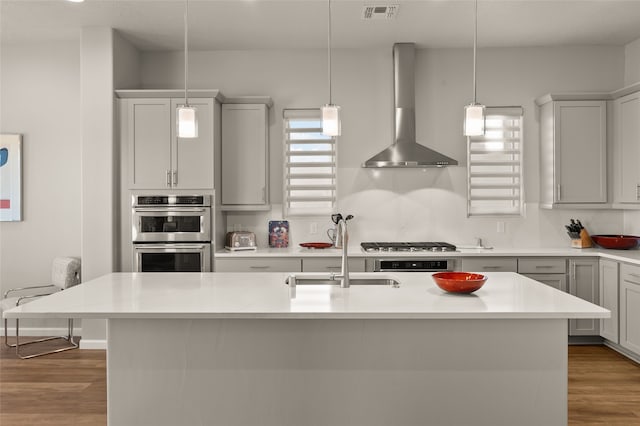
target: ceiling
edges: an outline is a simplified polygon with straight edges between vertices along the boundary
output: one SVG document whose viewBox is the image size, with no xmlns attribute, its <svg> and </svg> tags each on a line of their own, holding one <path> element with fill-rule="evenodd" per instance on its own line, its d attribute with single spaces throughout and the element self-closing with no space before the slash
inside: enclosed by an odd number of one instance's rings
<svg viewBox="0 0 640 426">
<path fill-rule="evenodd" d="M 634 0 L 534 0 L 478 0 L 478 47 L 577 45 L 623 45 L 640 37 L 640 0 Z M 61 0 L 0 0 L 0 40 L 4 43 L 18 43 L 27 41 L 77 39 L 82 26 L 110 26 L 118 30 L 142 51 L 182 50 L 184 0 L 88 0 L 79 4 Z M 327 45 L 327 0 L 189 0 L 189 50 L 216 50 L 322 48 Z M 387 48 L 396 41 L 415 42 L 421 48 L 471 47 L 473 38 L 473 2 L 468 0 L 332 0 L 332 46 L 343 48 Z M 398 4 L 399 10 L 396 20 L 361 20 L 363 5 Z"/>
</svg>

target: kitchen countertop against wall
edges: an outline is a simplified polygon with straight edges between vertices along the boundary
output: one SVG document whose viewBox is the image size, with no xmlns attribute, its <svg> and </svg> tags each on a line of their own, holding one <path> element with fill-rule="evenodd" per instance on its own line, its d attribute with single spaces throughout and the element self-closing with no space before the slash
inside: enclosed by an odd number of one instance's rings
<svg viewBox="0 0 640 426">
<path fill-rule="evenodd" d="M 441 257 L 445 258 L 474 257 L 525 257 L 529 256 L 542 257 L 600 257 L 625 262 L 640 264 L 640 250 L 615 250 L 595 248 L 582 249 L 570 248 L 530 248 L 518 249 L 514 248 L 498 249 L 460 249 L 454 252 L 366 252 L 359 246 L 350 246 L 348 252 L 350 257 Z M 330 248 L 326 249 L 310 249 L 299 247 L 291 247 L 287 248 L 261 248 L 253 250 L 231 252 L 224 250 L 218 251 L 213 255 L 217 258 L 239 258 L 300 257 L 341 257 L 341 249 Z"/>
</svg>

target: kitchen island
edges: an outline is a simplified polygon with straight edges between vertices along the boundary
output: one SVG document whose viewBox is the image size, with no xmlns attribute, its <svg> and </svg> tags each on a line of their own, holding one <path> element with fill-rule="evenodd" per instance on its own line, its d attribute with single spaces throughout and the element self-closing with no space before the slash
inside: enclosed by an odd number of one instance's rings
<svg viewBox="0 0 640 426">
<path fill-rule="evenodd" d="M 514 273 L 489 273 L 486 285 L 471 295 L 449 295 L 434 285 L 429 273 L 355 274 L 351 277 L 383 277 L 396 279 L 401 285 L 355 285 L 345 289 L 327 285 L 286 286 L 286 273 L 251 274 L 231 273 L 119 273 L 107 275 L 4 313 L 7 318 L 108 318 L 108 425 L 438 425 L 565 425 L 567 421 L 567 318 L 608 318 L 609 311 Z"/>
</svg>

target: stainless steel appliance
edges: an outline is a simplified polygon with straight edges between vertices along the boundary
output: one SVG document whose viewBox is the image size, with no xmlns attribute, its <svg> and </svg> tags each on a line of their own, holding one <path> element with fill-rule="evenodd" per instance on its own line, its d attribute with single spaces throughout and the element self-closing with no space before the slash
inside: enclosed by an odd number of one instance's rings
<svg viewBox="0 0 640 426">
<path fill-rule="evenodd" d="M 133 270 L 139 272 L 211 272 L 211 197 L 207 195 L 133 195 L 132 200 L 132 224 Z"/>
<path fill-rule="evenodd" d="M 362 242 L 361 247 L 367 252 L 452 252 L 456 251 L 456 246 L 445 242 Z"/>
<path fill-rule="evenodd" d="M 232 251 L 251 250 L 257 250 L 256 238 L 255 233 L 246 231 L 235 231 L 233 232 L 228 232 L 225 237 L 225 249 Z"/>
<path fill-rule="evenodd" d="M 132 242 L 151 242 L 194 241 L 211 242 L 211 204 L 209 195 L 134 195 L 132 202 Z"/>
<path fill-rule="evenodd" d="M 456 246 L 445 242 L 362 242 L 361 246 L 363 250 L 369 253 L 423 253 L 427 256 L 423 257 L 385 258 L 374 259 L 373 262 L 367 262 L 369 271 L 378 272 L 425 272 L 452 271 L 456 270 L 456 260 L 451 258 L 439 257 L 427 257 L 429 253 L 433 253 L 452 252 L 456 251 Z"/>
<path fill-rule="evenodd" d="M 376 259 L 375 258 L 373 272 L 428 272 L 451 271 L 455 270 L 455 260 L 442 258 L 405 258 L 403 259 L 397 258 L 395 259 Z"/>
<path fill-rule="evenodd" d="M 134 244 L 133 252 L 134 254 L 134 271 L 141 272 L 206 272 L 211 271 L 211 243 L 154 243 L 152 244 Z"/>
</svg>

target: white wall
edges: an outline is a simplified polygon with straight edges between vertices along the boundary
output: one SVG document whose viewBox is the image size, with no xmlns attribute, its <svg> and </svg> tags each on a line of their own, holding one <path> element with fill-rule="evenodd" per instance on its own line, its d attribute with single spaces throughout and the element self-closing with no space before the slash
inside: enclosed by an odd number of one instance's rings
<svg viewBox="0 0 640 426">
<path fill-rule="evenodd" d="M 0 133 L 21 133 L 23 137 L 22 189 L 23 193 L 23 222 L 0 222 L 0 290 L 3 294 L 9 288 L 50 283 L 52 259 L 57 256 L 80 256 L 81 247 L 80 206 L 81 153 L 79 117 L 80 113 L 80 59 L 79 40 L 73 41 L 14 45 L 2 44 L 0 51 Z M 36 320 L 24 325 L 38 327 L 46 323 Z M 49 321 L 48 325 L 63 325 L 64 323 Z"/>
<path fill-rule="evenodd" d="M 391 48 L 382 50 L 334 50 L 333 88 L 334 99 L 343 109 L 343 134 L 339 142 L 339 211 L 356 215 L 351 227 L 353 240 L 444 240 L 460 244 L 471 243 L 476 235 L 497 246 L 565 246 L 569 243 L 562 225 L 571 217 L 578 217 L 594 233 L 614 232 L 622 226 L 622 212 L 564 211 L 542 211 L 538 209 L 538 132 L 534 98 L 551 91 L 608 91 L 622 87 L 625 73 L 624 47 L 582 47 L 507 49 L 480 49 L 478 56 L 478 100 L 489 105 L 522 105 L 525 110 L 525 162 L 526 218 L 505 220 L 507 233 L 497 233 L 496 219 L 466 218 L 466 195 L 465 142 L 461 134 L 462 107 L 472 99 L 471 51 L 466 49 L 418 50 L 416 65 L 416 104 L 418 141 L 459 160 L 461 166 L 437 170 L 373 170 L 359 168 L 362 162 L 391 143 L 392 85 Z M 275 100 L 271 115 L 271 187 L 274 210 L 265 214 L 240 213 L 228 215 L 227 227 L 239 224 L 258 233 L 259 243 L 266 244 L 267 220 L 282 218 L 282 108 L 319 106 L 327 101 L 326 51 L 225 51 L 191 52 L 190 87 L 220 89 L 226 96 L 269 95 Z M 142 54 L 142 82 L 144 88 L 180 88 L 182 84 L 182 52 Z M 331 225 L 328 217 L 307 219 L 291 219 L 293 245 L 303 241 L 326 239 L 322 230 Z M 317 222 L 321 231 L 317 236 L 308 234 L 310 222 Z"/>
</svg>

